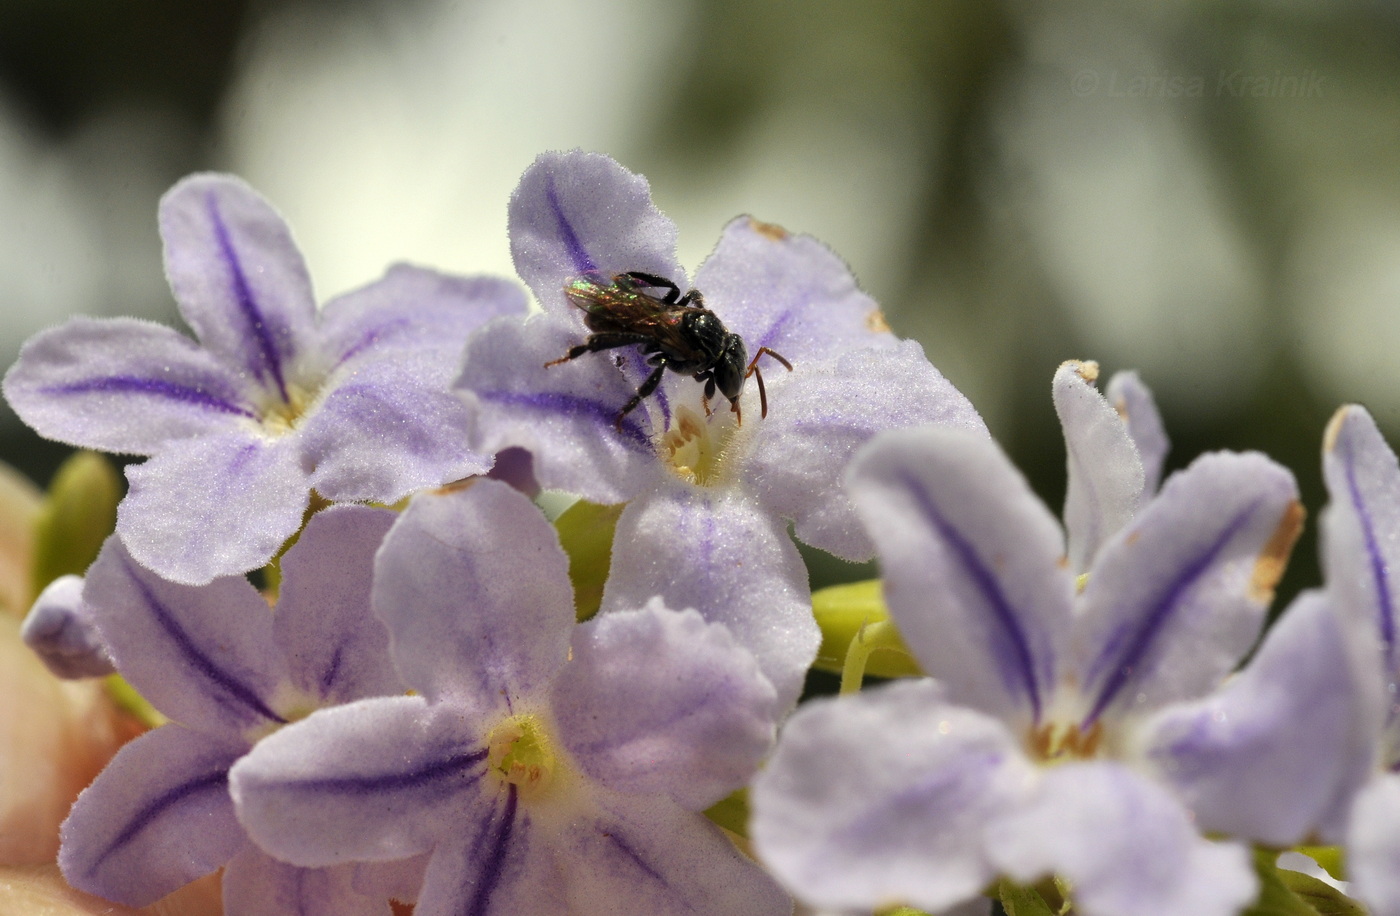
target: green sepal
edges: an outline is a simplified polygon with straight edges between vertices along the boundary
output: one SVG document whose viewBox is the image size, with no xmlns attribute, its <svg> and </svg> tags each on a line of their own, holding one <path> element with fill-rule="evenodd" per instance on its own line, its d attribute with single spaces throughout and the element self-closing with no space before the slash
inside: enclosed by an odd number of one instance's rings
<svg viewBox="0 0 1400 916">
<path fill-rule="evenodd" d="M 32 574 L 33 594 L 37 594 L 55 579 L 67 574 L 82 575 L 95 559 L 104 541 L 115 529 L 117 507 L 122 495 L 121 481 L 116 471 L 104 456 L 92 451 L 78 451 L 68 458 L 58 469 L 36 517 Z"/>
<path fill-rule="evenodd" d="M 865 581 L 823 588 L 813 593 L 813 611 L 822 634 L 822 640 L 814 668 L 833 673 L 841 673 L 848 657 L 852 642 L 864 629 L 876 624 L 889 624 L 889 614 L 883 600 L 880 579 Z M 892 639 L 873 647 L 863 673 L 887 678 L 918 676 L 921 671 L 890 623 Z"/>
<path fill-rule="evenodd" d="M 1007 916 L 1057 916 L 1057 912 L 1046 900 L 1038 888 L 1018 884 L 1004 878 L 997 886 L 997 897 Z"/>
<path fill-rule="evenodd" d="M 1296 846 L 1295 851 L 1312 859 L 1333 878 L 1339 881 L 1348 881 L 1342 847 L 1337 846 Z"/>
<path fill-rule="evenodd" d="M 104 682 L 107 693 L 116 706 L 150 728 L 156 728 L 167 723 L 168 719 L 145 699 L 134 687 L 119 674 L 108 675 Z"/>
<path fill-rule="evenodd" d="M 747 788 L 741 788 L 704 811 L 705 816 L 718 826 L 746 839 L 749 819 L 749 805 L 747 795 Z"/>
<path fill-rule="evenodd" d="M 605 583 L 609 573 L 612 544 L 617 521 L 625 504 L 602 505 L 580 500 L 559 515 L 554 523 L 564 549 L 569 558 L 569 574 L 574 590 L 577 620 L 581 622 L 591 618 L 599 609 Z"/>
<path fill-rule="evenodd" d="M 1318 916 L 1318 911 L 1305 899 L 1291 889 L 1284 879 L 1284 872 L 1278 868 L 1276 862 L 1280 850 L 1265 848 L 1255 848 L 1253 855 L 1254 869 L 1260 883 L 1260 895 L 1241 916 Z"/>
</svg>

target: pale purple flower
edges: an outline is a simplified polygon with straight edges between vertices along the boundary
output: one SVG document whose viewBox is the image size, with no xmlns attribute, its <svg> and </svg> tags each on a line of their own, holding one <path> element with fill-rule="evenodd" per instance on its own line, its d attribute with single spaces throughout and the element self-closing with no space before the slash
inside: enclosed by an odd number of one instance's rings
<svg viewBox="0 0 1400 916">
<path fill-rule="evenodd" d="M 1365 776 L 1350 805 L 1344 833 L 1350 889 L 1377 916 L 1400 916 L 1400 698 L 1400 539 L 1400 465 L 1367 410 L 1355 405 L 1340 409 L 1328 427 L 1324 443 L 1324 476 L 1331 499 L 1322 521 L 1323 560 L 1328 589 L 1355 637 L 1358 651 L 1355 666 L 1363 679 L 1362 688 L 1372 708 L 1370 742 L 1357 749 L 1352 757 Z M 1339 839 L 1335 830 L 1328 839 Z"/>
<path fill-rule="evenodd" d="M 283 861 L 313 868 L 431 853 L 416 910 L 418 916 L 542 913 L 611 914 L 788 914 L 791 901 L 699 812 L 744 783 L 771 744 L 775 711 L 774 689 L 723 627 L 654 602 L 576 625 L 566 558 L 551 527 L 527 498 L 501 483 L 485 480 L 451 494 L 417 496 L 386 539 L 375 563 L 374 606 L 389 627 L 396 665 L 416 695 L 367 700 L 315 713 L 262 741 L 230 774 L 240 818 L 259 845 Z"/>
<path fill-rule="evenodd" d="M 532 452 L 538 482 L 604 504 L 628 503 L 618 522 L 602 609 L 635 608 L 657 595 L 724 625 L 755 654 L 786 706 L 795 701 L 818 644 L 805 568 L 785 529 L 790 520 L 799 539 L 848 559 L 868 559 L 871 549 L 841 484 L 841 471 L 855 450 L 880 429 L 936 423 L 984 431 L 982 422 L 965 398 L 929 364 L 918 344 L 891 335 L 875 303 L 859 290 L 847 266 L 818 241 L 743 216 L 731 222 L 693 280 L 708 307 L 745 342 L 750 357 L 769 346 L 793 364 L 791 373 L 770 357 L 759 359 L 768 395 L 768 416 L 762 417 L 754 378 L 743 389 L 742 425 L 722 395 L 703 405 L 704 383 L 668 370 L 657 391 L 619 421 L 619 413 L 652 371 L 635 344 L 549 366 L 588 337 L 581 310 L 568 302 L 564 285 L 582 277 L 608 284 L 617 274 L 638 271 L 670 279 L 684 294 L 691 282 L 675 256 L 676 226 L 653 206 L 646 181 L 605 156 L 576 152 L 542 154 L 525 174 L 511 201 L 509 223 L 516 268 L 543 306 L 543 314 L 495 321 L 471 343 L 459 386 L 474 415 L 472 446 L 486 453 L 517 445 Z"/>
<path fill-rule="evenodd" d="M 181 180 L 161 200 L 159 220 L 167 274 L 181 313 L 200 341 L 145 320 L 75 318 L 30 340 L 4 380 L 4 394 L 20 417 L 47 437 L 83 447 L 150 457 L 127 471 L 131 489 L 119 508 L 117 531 L 137 561 L 174 581 L 197 584 L 264 565 L 299 527 L 312 490 L 328 501 L 396 501 L 412 491 L 487 470 L 492 459 L 465 448 L 465 411 L 447 389 L 468 333 L 492 317 L 525 310 L 524 296 L 511 282 L 489 278 L 456 278 L 405 265 L 393 266 L 382 280 L 330 301 L 318 315 L 305 265 L 282 219 L 261 197 L 235 177 L 205 174 Z"/>
<path fill-rule="evenodd" d="M 200 587 L 169 583 L 135 562 L 115 537 L 109 539 L 86 577 L 85 600 L 99 634 L 124 677 L 172 721 L 128 743 L 77 801 L 62 828 L 59 864 L 71 886 L 132 906 L 143 906 L 222 865 L 226 912 L 231 915 L 389 914 L 387 899 L 362 896 L 354 890 L 355 868 L 310 872 L 273 861 L 254 846 L 238 824 L 228 786 L 228 769 L 267 734 L 321 706 L 403 691 L 389 658 L 387 630 L 369 611 L 372 556 L 395 517 L 389 510 L 344 505 L 316 514 L 283 560 L 284 578 L 276 613 L 243 576 L 225 577 Z"/>
<path fill-rule="evenodd" d="M 1211 453 L 1169 479 L 1155 499 L 1136 505 L 1147 474 L 1123 473 L 1134 464 L 1110 426 L 1066 421 L 1072 467 L 1093 478 L 1069 503 L 1105 509 L 1080 515 L 1080 531 L 1104 530 L 1083 551 L 1088 575 L 1079 587 L 1063 531 L 993 442 L 961 431 L 930 429 L 884 433 L 854 462 L 849 481 L 882 563 L 887 604 L 904 640 L 932 679 L 902 682 L 803 707 L 787 724 L 773 758 L 753 787 L 755 849 L 782 882 L 805 902 L 838 910 L 906 903 L 935 913 L 975 895 L 1000 874 L 1027 883 L 1054 872 L 1070 880 L 1076 909 L 1092 916 L 1226 916 L 1245 907 L 1257 890 L 1246 847 L 1202 838 L 1209 831 L 1283 846 L 1302 841 L 1332 817 L 1349 772 L 1344 750 L 1362 731 L 1342 634 L 1324 597 L 1308 594 L 1285 614 L 1247 669 L 1223 684 L 1252 644 L 1302 518 L 1291 474 L 1258 454 Z M 1085 395 L 1057 374 L 1057 407 Z"/>
<path fill-rule="evenodd" d="M 24 621 L 21 631 L 21 638 L 55 676 L 66 679 L 75 679 L 106 676 L 115 670 L 108 651 L 96 629 L 90 607 L 83 601 L 84 579 L 75 575 L 64 575 L 56 579 L 41 592 Z"/>
</svg>

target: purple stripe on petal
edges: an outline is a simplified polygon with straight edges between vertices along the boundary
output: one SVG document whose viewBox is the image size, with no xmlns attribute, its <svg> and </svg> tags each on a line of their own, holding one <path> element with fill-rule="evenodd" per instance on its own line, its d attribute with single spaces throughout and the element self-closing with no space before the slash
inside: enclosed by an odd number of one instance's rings
<svg viewBox="0 0 1400 916">
<path fill-rule="evenodd" d="M 500 884 L 506 865 L 506 853 L 514 832 L 518 802 L 518 793 L 516 785 L 509 785 L 505 805 L 498 820 L 488 825 L 473 847 L 474 858 L 481 863 L 466 913 L 475 916 L 488 912 L 492 896 Z"/>
<path fill-rule="evenodd" d="M 562 414 L 584 415 L 602 425 L 616 429 L 614 425 L 620 405 L 613 405 L 572 395 L 550 392 L 534 393 L 477 390 L 477 397 L 496 403 Z M 653 450 L 650 439 L 639 423 L 630 414 L 622 419 L 621 430 L 624 441 L 635 445 L 634 450 L 651 454 Z"/>
<path fill-rule="evenodd" d="M 225 766 L 174 786 L 152 801 L 133 816 L 125 827 L 92 862 L 87 871 L 88 875 L 95 875 L 108 858 L 119 851 L 170 808 L 180 804 L 201 793 L 213 792 L 227 792 L 229 769 Z"/>
<path fill-rule="evenodd" d="M 336 647 L 318 681 L 322 697 L 330 697 L 331 689 L 335 684 L 340 668 L 345 647 L 342 643 Z"/>
<path fill-rule="evenodd" d="M 779 315 L 776 319 L 760 337 L 748 343 L 755 354 L 760 347 L 772 345 L 781 335 L 790 321 L 796 317 L 796 309 L 788 309 Z"/>
<path fill-rule="evenodd" d="M 1365 503 L 1356 476 L 1354 453 L 1348 452 L 1344 463 L 1349 498 L 1356 512 L 1359 525 L 1364 539 L 1367 558 L 1376 587 L 1376 599 L 1379 606 L 1379 627 L 1388 658 L 1395 648 L 1396 629 L 1395 610 L 1386 562 L 1376 536 L 1374 520 Z"/>
<path fill-rule="evenodd" d="M 55 385 L 39 389 L 41 393 L 55 395 L 99 393 L 128 393 L 152 396 L 208 408 L 220 412 L 257 419 L 255 414 L 244 408 L 197 388 L 171 383 L 166 381 L 135 376 L 105 376 L 62 385 Z"/>
<path fill-rule="evenodd" d="M 546 197 L 551 209 L 557 220 L 560 237 L 570 258 L 579 274 L 599 273 L 599 269 L 587 252 L 571 224 L 565 215 L 558 195 L 553 175 L 548 175 L 546 187 Z"/>
<path fill-rule="evenodd" d="M 276 723 L 286 724 L 286 720 L 266 706 L 257 693 L 221 667 L 194 642 L 181 626 L 175 616 L 154 594 L 130 561 L 122 558 L 128 578 L 134 583 L 154 618 L 188 663 L 214 687 L 209 696 L 219 704 L 235 711 L 250 711 L 260 717 Z"/>
<path fill-rule="evenodd" d="M 1172 612 L 1201 576 L 1213 566 L 1217 556 L 1250 519 L 1259 503 L 1257 499 L 1248 505 L 1226 526 L 1217 540 L 1191 564 L 1187 567 L 1135 629 L 1127 630 L 1111 639 L 1092 667 L 1087 682 L 1095 682 L 1106 664 L 1112 664 L 1112 668 L 1090 712 L 1081 725 L 1081 731 L 1093 724 L 1138 670 L 1159 634 L 1172 617 Z M 1125 639 L 1128 643 L 1126 649 L 1119 650 Z"/>
<path fill-rule="evenodd" d="M 270 373 L 283 400 L 289 400 L 277 348 L 264 319 L 256 304 L 245 273 L 219 209 L 215 193 L 211 189 L 206 195 L 206 204 L 220 251 L 229 268 L 235 300 L 246 321 L 249 334 L 257 348 L 257 353 L 251 354 L 250 367 L 259 377 Z"/>
<path fill-rule="evenodd" d="M 902 484 L 915 496 L 922 512 L 957 556 L 959 561 L 990 606 L 1002 638 L 998 641 L 1003 645 L 992 647 L 994 656 L 998 659 L 1001 677 L 1010 691 L 1018 685 L 1030 704 L 1034 722 L 1040 722 L 1042 706 L 1030 643 L 1012 606 L 992 572 L 975 550 L 942 516 L 921 481 L 911 475 L 900 475 Z"/>
<path fill-rule="evenodd" d="M 601 836 L 607 840 L 630 862 L 647 876 L 662 885 L 669 888 L 669 883 L 665 877 L 647 862 L 627 843 L 622 839 L 620 829 L 615 827 L 605 830 L 600 830 Z"/>
<path fill-rule="evenodd" d="M 290 781 L 289 785 L 300 791 L 305 791 L 354 796 L 368 796 L 394 791 L 417 789 L 448 777 L 466 774 L 486 760 L 489 751 L 483 749 L 453 755 L 442 760 L 432 762 L 414 771 L 362 776 L 350 776 Z M 478 781 L 485 772 L 484 767 L 481 772 L 472 774 L 468 780 L 451 785 L 454 793 L 468 787 Z"/>
</svg>

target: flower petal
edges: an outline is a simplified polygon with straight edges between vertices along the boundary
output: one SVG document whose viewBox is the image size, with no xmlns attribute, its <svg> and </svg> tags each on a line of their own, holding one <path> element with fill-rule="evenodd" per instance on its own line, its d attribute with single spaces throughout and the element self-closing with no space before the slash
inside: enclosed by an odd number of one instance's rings
<svg viewBox="0 0 1400 916">
<path fill-rule="evenodd" d="M 1234 916 L 1256 896 L 1258 885 L 1246 847 L 1203 840 L 1180 804 L 1164 788 L 1113 762 L 1064 765 L 1046 771 L 1036 800 L 988 824 L 987 852 L 1011 878 L 1026 884 L 1054 873 L 1071 882 L 1075 910 L 1089 916 Z"/>
<path fill-rule="evenodd" d="M 831 360 L 797 364 L 791 376 L 782 370 L 769 385 L 769 416 L 759 421 L 754 441 L 744 461 L 743 476 L 771 511 L 795 521 L 795 533 L 803 541 L 849 560 L 869 560 L 873 550 L 843 485 L 843 474 L 853 454 L 881 430 L 926 425 L 957 427 L 985 433 L 985 425 L 970 403 L 927 360 L 915 341 L 892 341 L 889 346 L 848 351 Z M 751 398 L 745 417 L 758 415 Z"/>
<path fill-rule="evenodd" d="M 482 804 L 487 752 L 459 707 L 429 706 L 422 697 L 371 698 L 318 711 L 262 740 L 230 773 L 230 786 L 240 820 L 256 843 L 275 858 L 304 867 L 322 867 L 344 863 L 402 859 L 428 850 L 440 838 L 458 830 L 467 811 Z"/>
<path fill-rule="evenodd" d="M 1351 665 L 1341 627 L 1322 592 L 1305 593 L 1270 631 L 1251 664 L 1218 691 L 1201 701 L 1168 706 L 1144 723 L 1145 754 L 1162 778 L 1193 811 L 1200 829 L 1284 848 L 1318 835 L 1336 840 L 1352 793 L 1369 776 L 1375 748 L 1375 698 L 1363 695 L 1355 667 Z"/>
<path fill-rule="evenodd" d="M 646 179 L 628 171 L 606 155 L 576 151 L 542 153 L 526 171 L 511 198 L 508 218 L 512 252 L 518 272 L 546 310 L 574 311 L 562 291 L 567 282 L 584 274 L 595 274 L 607 279 L 624 272 L 638 271 L 666 277 L 685 290 L 686 274 L 675 259 L 676 226 L 653 205 Z"/>
<path fill-rule="evenodd" d="M 314 337 L 315 303 L 305 265 L 283 220 L 262 197 L 234 176 L 205 173 L 189 176 L 172 187 L 160 201 L 159 228 L 164 243 L 166 272 L 182 315 L 207 349 L 236 369 L 247 372 L 269 392 L 287 399 L 288 385 L 296 378 L 295 362 L 309 351 Z"/>
<path fill-rule="evenodd" d="M 372 606 L 391 632 L 395 662 L 406 683 L 434 701 L 445 696 L 471 707 L 498 708 L 549 684 L 565 661 L 575 614 L 567 560 L 553 528 L 529 499 L 502 482 L 480 479 L 466 488 L 442 495 L 424 494 L 415 498 L 385 539 L 376 560 Z"/>
<path fill-rule="evenodd" d="M 1323 467 L 1330 500 L 1322 521 L 1323 560 L 1329 589 L 1337 596 L 1337 608 L 1362 620 L 1379 641 L 1389 681 L 1400 679 L 1400 583 L 1393 572 L 1400 569 L 1400 466 L 1369 413 L 1355 405 L 1341 408 L 1330 422 L 1325 438 Z"/>
<path fill-rule="evenodd" d="M 119 670 L 149 701 L 169 717 L 199 731 L 234 736 L 284 721 L 272 708 L 273 698 L 286 673 L 274 638 L 272 614 L 258 592 L 243 577 L 225 577 L 200 588 L 171 583 L 135 563 L 117 538 L 111 537 L 89 569 L 84 596 L 100 634 Z"/>
<path fill-rule="evenodd" d="M 1119 371 L 1112 376 L 1105 388 L 1105 396 L 1125 424 L 1141 459 L 1144 472 L 1144 500 L 1151 498 L 1158 490 L 1169 444 L 1164 425 L 1152 393 L 1135 371 Z"/>
<path fill-rule="evenodd" d="M 94 783 L 80 795 L 63 827 L 59 863 L 67 880 L 75 887 L 131 906 L 144 906 L 222 865 L 248 842 L 236 820 L 227 787 L 228 769 L 247 749 L 246 743 L 221 741 L 170 723 L 125 745 Z"/>
<path fill-rule="evenodd" d="M 223 892 L 226 911 L 231 914 L 276 914 L 280 916 L 392 916 L 387 897 L 369 897 L 356 892 L 353 886 L 355 866 L 349 865 L 332 868 L 307 869 L 280 862 L 248 844 L 246 848 L 229 862 L 223 874 Z"/>
<path fill-rule="evenodd" d="M 543 487 L 566 490 L 603 505 L 625 502 L 657 481 L 661 472 L 651 440 L 651 430 L 644 407 L 631 413 L 618 426 L 619 413 L 637 389 L 605 355 L 591 353 L 563 364 L 544 367 L 584 339 L 574 320 L 546 313 L 522 321 L 510 318 L 494 321 L 468 342 L 463 372 L 456 385 L 470 410 L 469 446 L 488 455 L 516 445 L 534 454 L 534 474 Z"/>
<path fill-rule="evenodd" d="M 753 820 L 750 829 L 758 856 L 806 904 L 835 910 L 885 908 L 901 902 L 936 913 L 976 895 L 997 873 L 982 851 L 980 836 L 986 821 L 1016 802 L 1034 776 L 1011 734 L 996 719 L 947 702 L 941 687 L 929 679 L 894 683 L 835 700 L 817 700 L 803 706 L 785 725 L 777 750 L 752 787 Z"/>
<path fill-rule="evenodd" d="M 325 397 L 309 414 L 295 435 L 304 467 L 310 468 L 310 484 L 318 493 L 333 501 L 373 501 L 392 504 L 417 489 L 439 486 L 470 475 L 484 473 L 491 465 L 490 453 L 473 453 L 466 445 L 468 414 L 462 402 L 445 387 L 423 381 L 433 374 L 429 355 L 407 354 L 391 359 L 353 361 L 329 378 Z"/>
<path fill-rule="evenodd" d="M 1161 493 L 1101 550 L 1084 589 L 1076 625 L 1076 660 L 1083 694 L 1090 702 L 1087 723 L 1104 714 L 1144 713 L 1170 701 L 1198 697 L 1212 690 L 1233 668 L 1254 641 L 1303 520 L 1293 475 L 1261 454 L 1207 454 L 1168 480 Z"/>
<path fill-rule="evenodd" d="M 1073 583 L 1064 566 L 1061 528 L 998 447 L 984 436 L 957 429 L 924 428 L 883 433 L 853 461 L 847 485 L 877 548 L 884 577 L 886 601 L 904 639 L 927 673 L 945 683 L 953 700 L 1027 726 L 1039 720 L 1057 680 L 1060 644 L 1069 625 Z"/>
<path fill-rule="evenodd" d="M 295 449 L 286 439 L 270 440 L 250 435 L 230 434 L 177 443 L 142 464 L 127 466 L 130 488 L 118 511 L 117 531 L 136 560 L 171 581 L 201 585 L 219 576 L 239 574 L 266 564 L 298 528 L 309 499 L 309 486 Z"/>
<path fill-rule="evenodd" d="M 1131 520 L 1140 506 L 1144 489 L 1144 467 L 1129 430 L 1111 404 L 1094 387 L 1098 369 L 1097 364 L 1068 360 L 1056 371 L 1052 386 L 1054 406 L 1062 424 L 1068 456 L 1068 482 L 1064 513 L 1072 572 L 1079 574 L 1086 572 L 1104 542 Z"/>
<path fill-rule="evenodd" d="M 93 623 L 91 609 L 82 602 L 83 578 L 75 575 L 64 575 L 50 583 L 39 596 L 24 621 L 21 633 L 23 639 L 56 677 L 67 679 L 102 677 L 115 671 L 108 651 Z"/>
<path fill-rule="evenodd" d="M 506 914 L 552 912 L 581 916 L 788 916 L 792 904 L 776 885 L 700 815 L 685 811 L 663 798 L 624 796 L 595 790 L 591 803 L 552 813 L 516 800 L 513 793 L 496 804 L 488 815 L 440 847 L 432 858 L 415 913 L 419 916 L 502 916 Z"/>
<path fill-rule="evenodd" d="M 781 522 L 754 506 L 742 491 L 676 484 L 631 502 L 622 512 L 615 530 L 609 577 L 602 601 L 603 611 L 633 610 L 658 595 L 669 607 L 696 609 L 706 621 L 723 623 L 737 642 L 754 654 L 760 668 L 778 692 L 778 709 L 785 710 L 796 702 L 820 642 L 820 633 L 812 614 L 806 569 Z"/>
<path fill-rule="evenodd" d="M 571 757 L 596 781 L 623 793 L 666 794 L 688 810 L 701 811 L 747 783 L 773 742 L 777 695 L 750 654 L 719 624 L 706 624 L 696 611 L 673 612 L 657 599 L 642 610 L 602 615 L 576 629 L 570 661 L 554 684 L 552 710 Z"/>
<path fill-rule="evenodd" d="M 469 334 L 492 318 L 508 314 L 524 314 L 528 307 L 523 289 L 509 280 L 486 276 L 460 277 L 406 264 L 393 264 L 380 280 L 328 301 L 319 314 L 321 345 L 332 368 L 351 361 L 407 352 L 433 357 L 428 362 L 439 371 L 432 380 L 447 383 L 459 365 L 462 349 Z"/>
<path fill-rule="evenodd" d="M 771 347 L 796 364 L 829 359 L 853 348 L 893 346 L 896 342 L 874 300 L 858 288 L 848 266 L 826 246 L 808 235 L 793 235 L 782 228 L 741 215 L 726 226 L 715 249 L 697 272 L 696 284 L 704 293 L 707 305 L 719 315 L 729 330 L 742 335 L 751 358 L 763 346 Z"/>
<path fill-rule="evenodd" d="M 113 452 L 151 456 L 167 441 L 236 430 L 242 421 L 254 421 L 258 415 L 244 384 L 207 352 L 173 329 L 135 318 L 97 319 L 78 317 L 29 339 L 4 380 L 4 395 L 19 416 L 43 436 L 71 444 Z"/>
<path fill-rule="evenodd" d="M 390 510 L 348 505 L 334 506 L 314 515 L 281 562 L 283 577 L 274 622 L 276 643 L 288 662 L 292 683 L 309 696 L 318 697 L 328 704 L 400 692 L 403 687 L 390 659 L 388 630 L 372 613 L 370 599 L 374 555 L 398 514 Z"/>
<path fill-rule="evenodd" d="M 1400 912 L 1400 828 L 1400 777 L 1393 773 L 1386 773 L 1375 778 L 1358 793 L 1353 803 L 1347 841 L 1347 864 L 1352 890 L 1374 916 L 1397 916 Z"/>
</svg>

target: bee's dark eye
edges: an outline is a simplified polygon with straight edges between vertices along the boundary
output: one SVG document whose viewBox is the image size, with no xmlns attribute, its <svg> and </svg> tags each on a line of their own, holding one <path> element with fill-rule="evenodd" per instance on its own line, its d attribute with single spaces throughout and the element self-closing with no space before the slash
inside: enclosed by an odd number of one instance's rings
<svg viewBox="0 0 1400 916">
<path fill-rule="evenodd" d="M 720 392 L 731 402 L 737 401 L 744 387 L 747 358 L 746 349 L 743 341 L 738 334 L 729 333 L 724 348 L 712 371 L 713 377 Z"/>
</svg>

